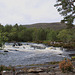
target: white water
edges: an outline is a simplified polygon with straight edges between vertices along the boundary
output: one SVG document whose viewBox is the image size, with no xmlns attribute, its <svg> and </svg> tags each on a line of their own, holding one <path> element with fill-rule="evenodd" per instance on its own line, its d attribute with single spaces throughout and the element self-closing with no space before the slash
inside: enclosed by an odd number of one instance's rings
<svg viewBox="0 0 75 75">
<path fill-rule="evenodd" d="M 8 66 L 9 65 L 15 65 L 13 66 L 18 65 L 26 65 L 33 64 L 37 64 L 53 61 L 59 61 L 64 59 L 65 58 L 69 58 L 68 54 L 64 51 L 66 49 L 61 50 L 61 48 L 59 47 L 46 47 L 46 46 L 42 44 L 38 44 L 28 43 L 28 45 L 25 43 L 24 42 L 22 46 L 13 46 L 15 47 L 11 46 L 14 44 L 6 44 L 4 50 L 0 51 L 0 64 Z M 5 50 L 9 52 L 4 52 Z M 35 47 L 30 47 L 33 46 Z"/>
<path fill-rule="evenodd" d="M 13 46 L 9 44 L 10 45 L 5 45 L 4 48 L 4 50 L 6 50 L 10 52 L 11 50 L 14 51 L 14 50 L 21 51 L 30 51 L 34 52 L 32 51 L 39 52 L 47 52 L 56 53 L 54 54 L 59 53 L 57 54 L 63 53 L 64 47 L 62 51 L 60 47 L 46 47 L 45 45 L 41 44 L 34 44 L 24 45 L 24 44 L 20 46 Z M 32 46 L 33 46 L 33 47 L 32 48 Z M 35 48 L 34 49 L 34 47 L 35 47 Z M 38 49 L 38 47 L 39 47 L 39 48 Z"/>
</svg>

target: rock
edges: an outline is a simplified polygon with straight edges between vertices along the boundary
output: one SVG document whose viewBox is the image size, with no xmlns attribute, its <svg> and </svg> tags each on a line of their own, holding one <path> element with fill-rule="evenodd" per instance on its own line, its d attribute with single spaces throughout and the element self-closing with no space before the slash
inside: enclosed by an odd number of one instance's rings
<svg viewBox="0 0 75 75">
<path fill-rule="evenodd" d="M 64 74 L 59 71 L 58 71 L 54 73 L 56 73 L 56 75 L 62 75 Z"/>
<path fill-rule="evenodd" d="M 75 73 L 71 72 L 69 73 L 67 74 L 69 75 L 75 75 Z"/>
<path fill-rule="evenodd" d="M 46 72 L 41 72 L 43 73 L 39 73 L 39 75 L 50 75 L 50 74 Z"/>
<path fill-rule="evenodd" d="M 55 72 L 56 74 L 57 75 L 75 75 L 75 73 L 71 72 L 64 73 L 60 71 Z"/>
<path fill-rule="evenodd" d="M 6 49 L 4 52 L 8 52 Z"/>
<path fill-rule="evenodd" d="M 19 50 L 14 50 L 17 51 Z"/>
<path fill-rule="evenodd" d="M 29 73 L 26 75 L 40 75 L 37 73 Z"/>
<path fill-rule="evenodd" d="M 44 71 L 42 72 L 49 72 L 50 70 L 50 68 L 48 67 L 44 67 L 40 69 Z"/>
<path fill-rule="evenodd" d="M 2 75 L 13 75 L 13 72 L 11 71 L 6 71 L 8 72 L 3 72 Z"/>
<path fill-rule="evenodd" d="M 29 69 L 28 72 L 30 73 L 36 71 L 33 69 Z"/>
<path fill-rule="evenodd" d="M 56 75 L 56 73 L 54 72 L 48 72 L 49 75 Z M 58 75 L 59 75 L 59 74 L 58 73 Z"/>
<path fill-rule="evenodd" d="M 61 55 L 63 54 L 58 54 Z"/>
<path fill-rule="evenodd" d="M 18 72 L 18 73 L 16 73 L 15 75 L 28 75 L 25 72 Z M 14 75 L 14 74 L 13 74 Z"/>
<path fill-rule="evenodd" d="M 42 72 L 44 71 L 39 68 L 34 68 L 36 69 L 29 69 L 28 72 L 31 73 L 37 73 Z"/>
<path fill-rule="evenodd" d="M 73 72 L 75 72 L 75 68 L 74 67 Z"/>
</svg>

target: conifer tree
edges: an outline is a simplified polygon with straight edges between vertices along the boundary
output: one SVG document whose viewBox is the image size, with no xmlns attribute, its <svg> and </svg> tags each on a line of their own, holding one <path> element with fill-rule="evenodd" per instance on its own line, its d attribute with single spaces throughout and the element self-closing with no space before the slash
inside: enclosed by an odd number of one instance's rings
<svg viewBox="0 0 75 75">
<path fill-rule="evenodd" d="M 66 24 L 68 28 L 72 28 L 73 27 L 73 23 L 75 19 L 75 0 L 57 0 L 55 5 L 54 5 L 57 9 L 59 13 L 63 16 L 64 16 L 64 18 L 61 22 L 67 23 Z"/>
</svg>

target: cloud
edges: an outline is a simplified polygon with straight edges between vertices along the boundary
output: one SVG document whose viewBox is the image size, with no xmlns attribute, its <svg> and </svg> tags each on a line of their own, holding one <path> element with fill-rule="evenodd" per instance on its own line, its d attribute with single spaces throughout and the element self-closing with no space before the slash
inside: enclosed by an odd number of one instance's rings
<svg viewBox="0 0 75 75">
<path fill-rule="evenodd" d="M 54 9 L 55 0 L 0 0 L 0 23 L 3 24 L 16 24 L 14 23 L 23 24 L 37 23 L 44 22 L 55 22 L 60 21 L 62 17 L 60 16 L 56 9 L 55 7 Z"/>
</svg>

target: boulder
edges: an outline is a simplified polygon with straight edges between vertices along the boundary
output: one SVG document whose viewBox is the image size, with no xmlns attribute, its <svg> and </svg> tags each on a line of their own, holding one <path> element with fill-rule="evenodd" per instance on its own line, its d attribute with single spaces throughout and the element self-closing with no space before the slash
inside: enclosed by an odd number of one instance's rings
<svg viewBox="0 0 75 75">
<path fill-rule="evenodd" d="M 44 71 L 39 68 L 35 68 L 37 69 L 30 69 L 29 68 L 28 73 L 37 73 L 42 72 Z"/>
<path fill-rule="evenodd" d="M 8 52 L 6 49 L 4 52 Z"/>
</svg>

